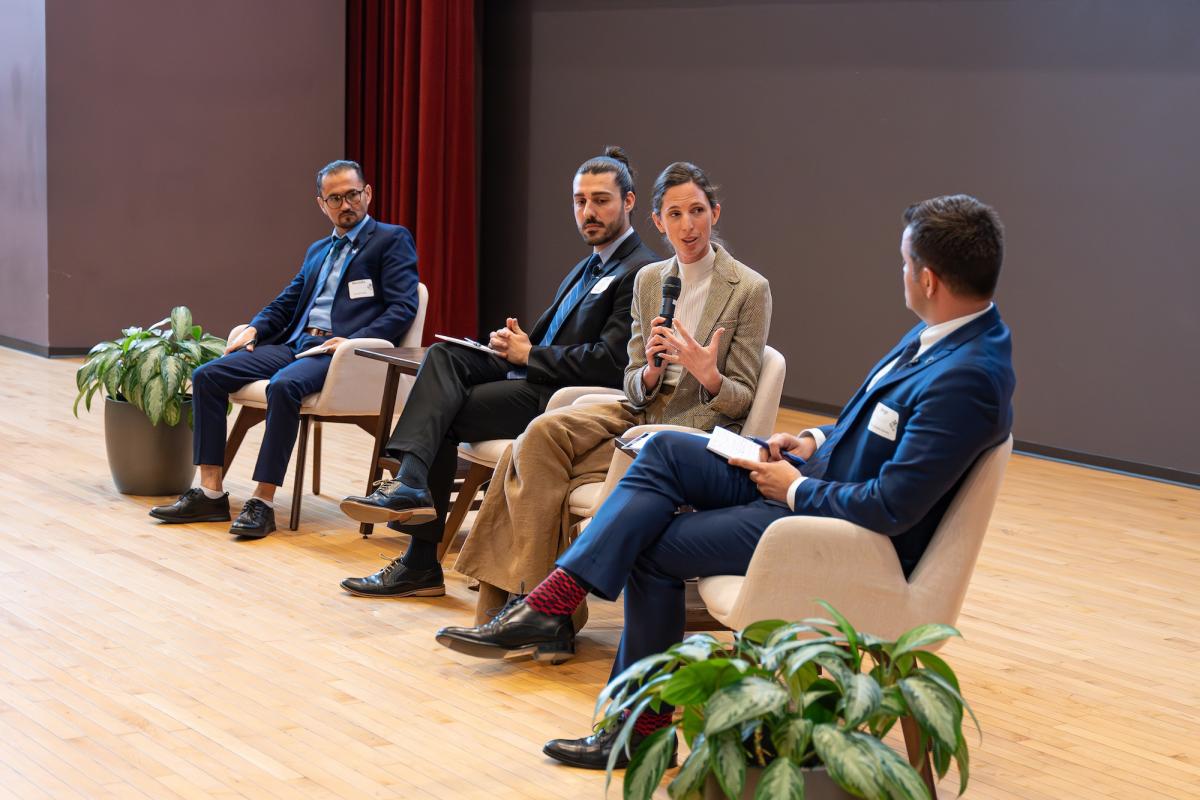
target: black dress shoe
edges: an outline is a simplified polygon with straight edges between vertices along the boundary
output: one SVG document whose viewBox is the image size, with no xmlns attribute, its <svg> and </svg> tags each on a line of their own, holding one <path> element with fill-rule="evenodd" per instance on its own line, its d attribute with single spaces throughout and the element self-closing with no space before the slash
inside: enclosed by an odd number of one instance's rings
<svg viewBox="0 0 1200 800">
<path fill-rule="evenodd" d="M 273 507 L 258 499 L 252 497 L 245 504 L 241 512 L 230 528 L 230 533 L 243 537 L 256 539 L 263 538 L 276 529 L 275 517 Z"/>
<path fill-rule="evenodd" d="M 543 749 L 545 754 L 557 760 L 572 766 L 588 769 L 603 770 L 607 768 L 610 753 L 619 733 L 619 726 L 615 726 L 580 739 L 555 739 L 547 742 Z M 629 752 L 634 753 L 647 736 L 636 733 L 631 734 Z M 620 769 L 628 766 L 629 758 L 623 750 L 618 754 L 614 767 Z M 677 767 L 677 738 L 673 736 L 674 739 L 669 767 Z"/>
<path fill-rule="evenodd" d="M 341 587 L 352 594 L 367 597 L 437 597 L 445 595 L 445 586 L 441 564 L 436 564 L 431 569 L 419 570 L 409 569 L 398 557 L 377 573 L 361 578 L 348 578 L 341 582 Z"/>
<path fill-rule="evenodd" d="M 437 642 L 454 650 L 481 658 L 510 658 L 529 655 L 535 660 L 559 664 L 573 657 L 575 650 L 575 637 L 571 615 L 555 615 L 539 612 L 528 606 L 522 597 L 512 599 L 507 606 L 489 622 L 476 627 L 448 627 L 440 629 L 436 636 Z"/>
<path fill-rule="evenodd" d="M 398 480 L 384 480 L 378 482 L 378 487 L 368 496 L 348 496 L 341 502 L 340 507 L 343 512 L 356 521 L 375 524 L 391 522 L 410 522 L 416 524 L 428 522 L 436 518 L 436 512 L 431 494 L 428 489 L 411 487 Z"/>
<path fill-rule="evenodd" d="M 216 499 L 209 499 L 200 487 L 194 487 L 182 494 L 178 500 L 171 504 L 152 507 L 149 512 L 150 516 L 167 523 L 187 523 L 217 521 L 229 521 L 231 517 L 228 497 L 227 493 Z"/>
</svg>

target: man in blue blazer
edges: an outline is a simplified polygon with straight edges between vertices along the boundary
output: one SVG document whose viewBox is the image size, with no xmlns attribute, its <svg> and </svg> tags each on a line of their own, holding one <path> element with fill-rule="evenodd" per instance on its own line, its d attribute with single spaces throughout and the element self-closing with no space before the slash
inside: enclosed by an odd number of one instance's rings
<svg viewBox="0 0 1200 800">
<path fill-rule="evenodd" d="M 556 662 L 575 648 L 570 613 L 589 591 L 611 601 L 624 589 L 626 625 L 612 674 L 680 640 L 684 629 L 684 579 L 721 574 L 744 574 L 760 536 L 772 521 L 794 513 L 845 519 L 890 537 L 906 575 L 916 566 L 962 479 L 982 452 L 1006 439 L 1011 429 L 1014 381 L 1009 331 L 991 300 L 1002 263 L 1003 232 L 995 211 L 972 197 L 959 195 L 931 199 L 907 209 L 901 246 L 905 303 L 921 320 L 871 371 L 834 424 L 792 435 L 776 433 L 760 461 L 724 460 L 706 450 L 707 437 L 671 431 L 654 436 L 578 540 L 558 561 L 558 569 L 533 591 L 482 627 L 442 629 L 437 640 L 450 647 L 480 656 L 503 657 L 521 649 Z M 615 732 L 605 731 L 583 739 L 551 741 L 545 753 L 576 766 L 605 768 Z M 670 722 L 670 708 L 639 718 L 636 741 Z M 681 506 L 696 508 L 696 513 L 676 513 Z M 798 469 L 786 455 L 805 460 Z"/>
<path fill-rule="evenodd" d="M 266 429 L 253 476 L 257 485 L 229 532 L 258 539 L 275 529 L 273 497 L 284 476 L 298 430 L 302 398 L 322 389 L 335 346 L 348 338 L 373 337 L 399 343 L 414 318 L 418 307 L 418 279 L 414 241 L 406 228 L 377 222 L 367 214 L 372 192 L 357 162 L 336 160 L 317 172 L 317 205 L 335 226 L 332 234 L 309 246 L 297 277 L 227 346 L 225 355 L 196 369 L 193 374 L 194 462 L 200 466 L 201 485 L 188 490 L 173 504 L 151 508 L 150 516 L 169 523 L 230 520 L 229 499 L 222 486 L 228 395 L 247 383 L 268 378 Z M 319 347 L 316 354 L 298 359 L 297 355 Z"/>
</svg>

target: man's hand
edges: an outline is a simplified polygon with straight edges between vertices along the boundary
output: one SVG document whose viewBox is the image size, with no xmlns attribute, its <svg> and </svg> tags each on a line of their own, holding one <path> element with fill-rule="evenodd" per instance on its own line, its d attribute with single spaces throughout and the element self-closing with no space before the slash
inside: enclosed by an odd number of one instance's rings
<svg viewBox="0 0 1200 800">
<path fill-rule="evenodd" d="M 766 441 L 769 446 L 767 460 L 774 462 L 782 460 L 781 452 L 788 452 L 807 461 L 815 453 L 816 447 L 815 439 L 810 435 L 797 436 L 785 433 L 776 433 Z"/>
<path fill-rule="evenodd" d="M 325 341 L 324 345 L 331 353 L 343 342 L 347 341 L 347 337 L 332 337 Z"/>
<path fill-rule="evenodd" d="M 517 366 L 524 366 L 528 364 L 528 359 L 532 346 L 529 336 L 520 328 L 517 318 L 507 318 L 505 327 L 493 332 L 489 339 L 489 346 L 510 363 Z"/>
<path fill-rule="evenodd" d="M 758 462 L 735 458 L 728 461 L 730 465 L 748 470 L 751 479 L 765 498 L 781 502 L 786 504 L 788 500 L 788 491 L 792 483 L 800 476 L 800 472 L 787 461 Z"/>
<path fill-rule="evenodd" d="M 238 336 L 228 342 L 224 351 L 224 356 L 243 348 L 252 352 L 254 349 L 254 343 L 257 338 L 257 329 L 252 326 L 247 326 Z"/>
</svg>

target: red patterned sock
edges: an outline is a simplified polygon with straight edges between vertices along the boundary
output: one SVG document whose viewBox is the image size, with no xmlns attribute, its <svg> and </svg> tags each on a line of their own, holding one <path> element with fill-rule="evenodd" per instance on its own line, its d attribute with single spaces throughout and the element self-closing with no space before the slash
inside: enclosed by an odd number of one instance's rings
<svg viewBox="0 0 1200 800">
<path fill-rule="evenodd" d="M 634 727 L 635 733 L 643 736 L 647 736 L 662 728 L 666 727 L 671 724 L 673 717 L 673 712 L 665 712 L 657 714 L 647 711 L 642 714 L 636 721 Z"/>
<path fill-rule="evenodd" d="M 525 597 L 525 604 L 542 613 L 557 615 L 571 615 L 587 595 L 587 590 L 565 571 L 557 568 Z"/>
</svg>

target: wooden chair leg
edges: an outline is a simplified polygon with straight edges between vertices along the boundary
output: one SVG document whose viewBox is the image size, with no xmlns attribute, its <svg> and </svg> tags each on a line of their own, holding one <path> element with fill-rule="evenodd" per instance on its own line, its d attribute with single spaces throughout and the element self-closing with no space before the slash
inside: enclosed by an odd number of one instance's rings
<svg viewBox="0 0 1200 800">
<path fill-rule="evenodd" d="M 266 410 L 248 406 L 242 406 L 227 440 L 224 455 L 223 474 L 227 473 L 229 468 L 243 441 L 248 430 L 255 425 L 265 420 Z"/>
<path fill-rule="evenodd" d="M 448 515 L 442 539 L 437 552 L 438 561 L 441 561 L 461 526 L 479 488 L 482 484 L 493 475 L 493 468 L 473 463 L 470 468 L 462 483 L 455 501 Z"/>
<path fill-rule="evenodd" d="M 307 450 L 309 429 L 311 424 L 311 418 L 307 416 L 302 416 L 300 424 L 293 494 L 289 524 L 289 530 L 297 530 L 299 521 L 303 489 L 303 480 Z"/>
<path fill-rule="evenodd" d="M 937 795 L 930 758 L 929 746 L 922 747 L 920 730 L 915 720 L 907 716 L 900 719 L 909 761 L 921 776 L 929 792 L 931 800 L 937 800 Z"/>
<path fill-rule="evenodd" d="M 312 491 L 314 495 L 320 495 L 320 489 L 321 454 L 322 438 L 322 423 L 319 421 L 313 423 L 313 455 L 312 478 Z"/>
</svg>

